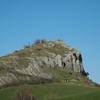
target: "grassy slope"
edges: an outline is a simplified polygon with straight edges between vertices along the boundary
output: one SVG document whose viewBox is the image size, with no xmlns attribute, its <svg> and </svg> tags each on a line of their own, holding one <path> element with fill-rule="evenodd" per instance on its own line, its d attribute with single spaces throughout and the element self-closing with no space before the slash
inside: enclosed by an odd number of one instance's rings
<svg viewBox="0 0 100 100">
<path fill-rule="evenodd" d="M 92 87 L 77 86 L 73 85 L 60 84 L 54 83 L 56 84 L 48 84 L 42 85 L 44 84 L 34 85 L 29 85 L 29 87 L 32 87 L 33 93 L 33 94 L 37 99 L 38 100 L 100 100 L 100 88 Z M 9 88 L 1 89 L 0 92 L 0 100 L 14 100 L 16 93 L 16 91 L 17 87 L 7 87 Z"/>
<path fill-rule="evenodd" d="M 29 85 L 29 87 L 31 86 L 33 91 L 33 95 L 38 99 L 35 100 L 100 100 L 100 89 L 96 88 L 87 87 L 81 86 L 70 85 L 60 84 L 48 84 L 42 85 L 44 84 L 41 84 L 37 85 Z M 6 62 L 10 63 L 10 66 L 12 66 L 16 67 L 14 61 L 17 62 L 17 67 L 27 67 L 28 61 L 27 57 L 42 56 L 49 56 L 47 52 L 49 52 L 57 54 L 63 55 L 64 53 L 70 51 L 66 48 L 64 48 L 59 45 L 57 47 L 57 45 L 53 48 L 44 48 L 42 44 L 38 44 L 40 45 L 35 45 L 13 53 L 9 55 L 4 57 L 0 57 L 0 61 Z M 1 89 L 0 92 L 0 100 L 15 100 L 16 90 L 18 87 L 7 87 L 9 88 Z M 58 69 L 46 69 L 46 67 L 43 71 L 49 72 L 50 71 L 56 78 L 61 79 L 62 79 L 70 78 L 75 79 L 72 77 L 76 75 L 69 76 L 65 73 L 65 69 L 60 70 Z M 0 73 L 1 75 L 6 73 L 8 70 L 9 69 L 0 68 Z M 80 81 L 78 81 L 80 82 L 75 84 L 84 84 L 84 81 L 88 81 L 85 79 Z M 18 56 L 18 60 L 14 59 L 14 57 L 17 58 Z"/>
</svg>

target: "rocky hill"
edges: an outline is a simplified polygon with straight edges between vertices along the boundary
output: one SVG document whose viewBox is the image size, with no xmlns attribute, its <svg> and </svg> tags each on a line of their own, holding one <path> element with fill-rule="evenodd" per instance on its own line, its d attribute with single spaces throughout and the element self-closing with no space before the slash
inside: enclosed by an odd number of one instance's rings
<svg viewBox="0 0 100 100">
<path fill-rule="evenodd" d="M 36 83 L 55 82 L 66 82 L 83 81 L 89 83 L 89 81 L 87 77 L 88 73 L 85 72 L 82 62 L 82 56 L 80 52 L 76 49 L 72 48 L 69 46 L 64 44 L 64 42 L 60 40 L 55 41 L 37 40 L 34 44 L 26 46 L 22 50 L 16 51 L 11 54 L 1 57 L 0 58 L 0 87 L 5 86 L 21 84 L 25 83 L 31 84 Z"/>
</svg>

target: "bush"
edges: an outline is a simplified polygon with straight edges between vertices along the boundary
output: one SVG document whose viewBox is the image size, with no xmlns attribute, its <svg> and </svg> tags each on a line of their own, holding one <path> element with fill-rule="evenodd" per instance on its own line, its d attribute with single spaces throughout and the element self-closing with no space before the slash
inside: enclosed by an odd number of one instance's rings
<svg viewBox="0 0 100 100">
<path fill-rule="evenodd" d="M 24 87 L 26 86 L 22 87 L 19 87 L 16 93 L 16 100 L 36 100 L 34 96 L 32 94 L 32 89 L 28 87 Z"/>
<path fill-rule="evenodd" d="M 47 41 L 44 39 L 37 39 L 34 44 L 46 43 Z"/>
<path fill-rule="evenodd" d="M 20 51 L 16 50 L 14 52 L 16 53 Z"/>
<path fill-rule="evenodd" d="M 44 38 L 43 40 L 42 38 L 41 43 L 46 43 L 47 42 Z"/>
<path fill-rule="evenodd" d="M 30 45 L 25 45 L 24 48 L 30 48 Z"/>
<path fill-rule="evenodd" d="M 82 75 L 87 76 L 89 75 L 89 73 L 84 71 L 82 71 Z"/>
<path fill-rule="evenodd" d="M 41 40 L 37 39 L 34 44 L 38 44 L 41 43 Z"/>
</svg>

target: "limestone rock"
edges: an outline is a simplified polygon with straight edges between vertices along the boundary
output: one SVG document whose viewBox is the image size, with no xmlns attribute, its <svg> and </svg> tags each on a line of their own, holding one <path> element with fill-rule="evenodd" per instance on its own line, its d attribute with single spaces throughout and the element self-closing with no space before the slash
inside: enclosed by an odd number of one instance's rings
<svg viewBox="0 0 100 100">
<path fill-rule="evenodd" d="M 80 73 L 81 76 L 83 71 L 84 72 L 85 72 L 82 61 L 82 57 L 81 53 L 77 50 L 68 46 L 65 45 L 63 41 L 45 41 L 44 43 L 40 42 L 31 47 L 25 49 L 11 54 L 7 56 L 3 57 L 0 58 L 0 86 L 11 85 L 11 84 L 20 83 L 24 83 L 26 82 L 31 83 L 35 83 L 43 81 L 52 80 L 56 78 L 59 78 L 59 75 L 61 78 L 61 71 L 66 73 L 67 74 L 68 72 L 75 73 Z M 37 49 L 37 47 L 40 48 L 42 49 Z M 64 77 L 63 75 L 62 77 Z"/>
</svg>

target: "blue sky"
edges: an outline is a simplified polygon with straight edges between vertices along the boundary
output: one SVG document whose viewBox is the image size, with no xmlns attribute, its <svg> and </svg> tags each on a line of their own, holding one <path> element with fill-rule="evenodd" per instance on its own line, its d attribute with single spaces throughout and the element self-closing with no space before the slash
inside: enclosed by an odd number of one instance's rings
<svg viewBox="0 0 100 100">
<path fill-rule="evenodd" d="M 90 78 L 94 80 L 95 81 L 100 83 L 100 41 L 99 43 L 100 37 L 100 0 L 0 0 L 0 56 L 8 54 L 17 49 L 21 49 L 26 44 L 31 43 L 35 40 L 41 38 L 51 40 L 61 39 L 65 41 L 65 43 L 71 45 L 72 47 L 79 48 L 82 53 L 84 62 L 84 66 L 86 70 L 90 73 Z"/>
</svg>

